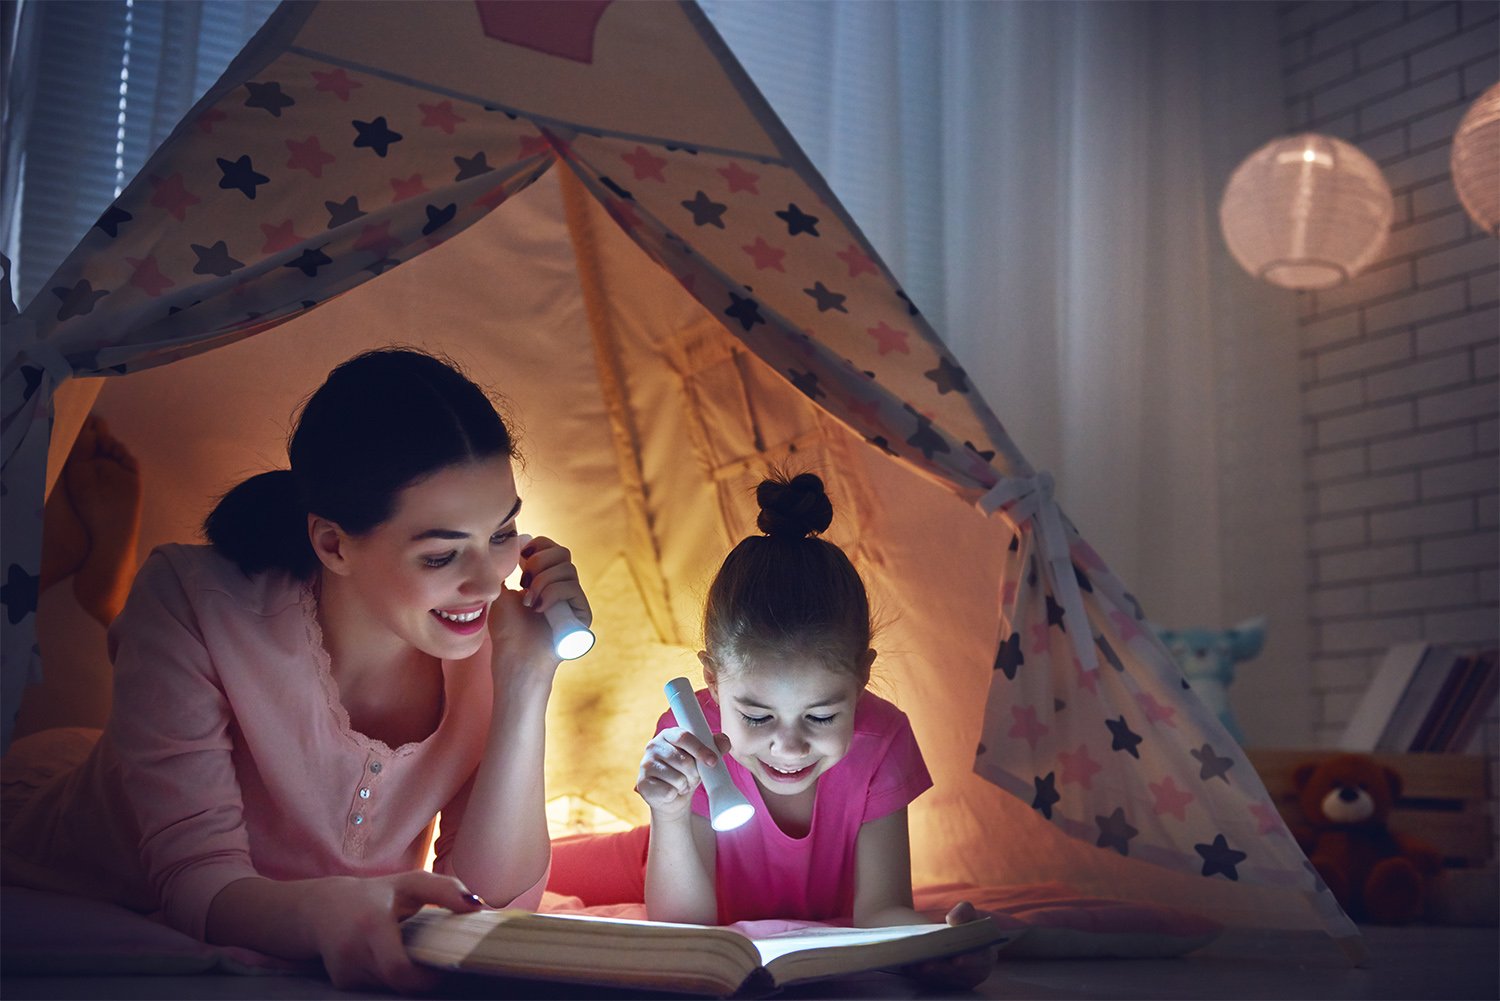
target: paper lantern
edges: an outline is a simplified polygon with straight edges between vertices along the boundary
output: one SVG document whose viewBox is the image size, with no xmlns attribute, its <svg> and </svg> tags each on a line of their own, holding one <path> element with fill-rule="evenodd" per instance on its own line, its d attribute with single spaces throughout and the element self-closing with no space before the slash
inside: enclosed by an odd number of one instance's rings
<svg viewBox="0 0 1500 1001">
<path fill-rule="evenodd" d="M 1453 139 L 1450 166 L 1453 181 L 1462 205 L 1472 220 L 1489 235 L 1500 235 L 1500 84 L 1496 84 L 1481 94 L 1461 119 Z"/>
<path fill-rule="evenodd" d="M 1220 205 L 1220 225 L 1232 255 L 1249 273 L 1277 285 L 1297 289 L 1322 289 L 1341 284 L 1370 264 L 1383 246 L 1394 214 L 1393 197 L 1378 166 L 1352 145 L 1332 137 L 1309 133 L 1276 139 L 1253 152 L 1232 174 Z"/>
</svg>

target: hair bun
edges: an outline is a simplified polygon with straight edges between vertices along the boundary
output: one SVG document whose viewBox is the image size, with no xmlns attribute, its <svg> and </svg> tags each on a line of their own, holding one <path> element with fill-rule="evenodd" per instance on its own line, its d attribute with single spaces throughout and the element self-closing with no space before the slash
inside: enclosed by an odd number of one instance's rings
<svg viewBox="0 0 1500 1001">
<path fill-rule="evenodd" d="M 767 478 L 758 485 L 756 496 L 761 509 L 757 521 L 758 528 L 769 537 L 798 539 L 824 532 L 831 523 L 833 511 L 821 479 L 813 473 L 801 473 L 789 480 L 783 477 Z"/>
</svg>

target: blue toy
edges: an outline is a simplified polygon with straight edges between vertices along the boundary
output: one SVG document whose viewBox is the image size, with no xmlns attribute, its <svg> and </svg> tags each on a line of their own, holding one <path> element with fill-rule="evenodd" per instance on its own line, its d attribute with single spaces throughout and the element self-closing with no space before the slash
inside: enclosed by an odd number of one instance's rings
<svg viewBox="0 0 1500 1001">
<path fill-rule="evenodd" d="M 1235 664 L 1255 657 L 1263 647 L 1267 620 L 1262 616 L 1248 619 L 1227 630 L 1191 629 L 1175 630 L 1157 629 L 1158 635 L 1177 661 L 1190 685 L 1207 707 L 1214 712 L 1238 743 L 1244 745 L 1244 737 L 1232 713 L 1228 698 L 1228 687 L 1233 681 Z"/>
</svg>

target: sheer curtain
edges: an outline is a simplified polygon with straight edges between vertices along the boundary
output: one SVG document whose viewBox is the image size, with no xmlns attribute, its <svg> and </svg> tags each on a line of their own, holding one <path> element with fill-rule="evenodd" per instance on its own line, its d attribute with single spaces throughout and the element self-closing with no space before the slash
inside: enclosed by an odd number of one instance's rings
<svg viewBox="0 0 1500 1001">
<path fill-rule="evenodd" d="M 960 359 L 1032 464 L 1054 471 L 1064 508 L 1161 625 L 1220 627 L 1257 613 L 1272 620 L 1266 652 L 1237 681 L 1236 711 L 1252 742 L 1297 743 L 1311 735 L 1305 671 L 1305 582 L 1297 360 L 1291 297 L 1272 293 L 1234 268 L 1218 234 L 1217 201 L 1229 174 L 1243 155 L 1284 129 L 1273 4 L 1008 2 L 703 2 L 704 9 L 877 249 Z"/>
</svg>

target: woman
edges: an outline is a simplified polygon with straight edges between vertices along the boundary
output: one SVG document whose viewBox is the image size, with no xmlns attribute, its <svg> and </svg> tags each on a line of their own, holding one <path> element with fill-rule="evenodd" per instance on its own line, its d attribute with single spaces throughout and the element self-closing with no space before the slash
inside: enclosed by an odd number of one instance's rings
<svg viewBox="0 0 1500 1001">
<path fill-rule="evenodd" d="M 307 400 L 289 444 L 290 468 L 253 476 L 226 494 L 204 522 L 210 546 L 160 546 L 143 565 L 109 637 L 116 682 L 113 709 L 102 737 L 82 765 L 39 790 L 6 821 L 4 881 L 108 899 L 142 910 L 161 910 L 167 923 L 211 943 L 241 946 L 288 959 L 321 958 L 334 985 L 427 990 L 435 975 L 412 964 L 401 946 L 398 921 L 428 903 L 468 911 L 484 905 L 535 907 L 551 858 L 543 805 L 544 716 L 557 662 L 541 610 L 566 601 L 586 623 L 592 618 L 568 550 L 543 537 L 519 547 L 513 437 L 485 393 L 443 360 L 411 350 L 379 350 L 348 360 Z M 437 813 L 442 813 L 433 874 L 421 870 Z M 519 564 L 521 591 L 502 584 Z"/>
</svg>

